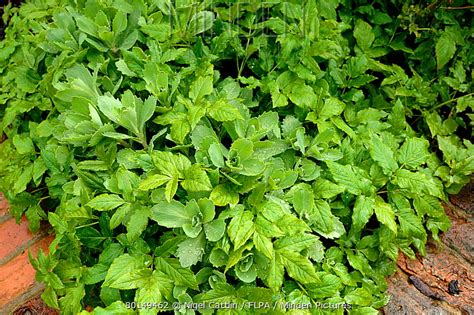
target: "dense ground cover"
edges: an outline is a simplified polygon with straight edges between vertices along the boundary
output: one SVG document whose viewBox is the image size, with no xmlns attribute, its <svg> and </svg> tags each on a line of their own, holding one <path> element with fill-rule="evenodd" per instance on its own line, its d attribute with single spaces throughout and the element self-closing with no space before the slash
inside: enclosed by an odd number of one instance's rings
<svg viewBox="0 0 474 315">
<path fill-rule="evenodd" d="M 353 313 L 373 313 L 388 302 L 385 277 L 392 274 L 399 250 L 413 258 L 416 251 L 424 253 L 426 240 L 449 228 L 449 221 L 440 203 L 467 183 L 474 167 L 474 149 L 472 145 L 472 43 L 473 29 L 469 3 L 438 1 L 430 4 L 401 1 L 265 1 L 260 2 L 167 0 L 30 0 L 18 8 L 4 8 L 5 39 L 0 42 L 0 127 L 5 139 L 0 145 L 0 190 L 6 193 L 16 218 L 25 213 L 34 231 L 42 220 L 48 219 L 56 236 L 48 254 L 31 260 L 46 288 L 43 299 L 66 314 L 81 312 L 88 305 L 113 312 L 127 312 L 127 306 L 138 306 L 144 315 L 177 305 L 177 312 L 193 314 L 183 303 L 235 302 L 240 309 L 222 309 L 221 313 L 269 312 L 268 308 L 256 309 L 249 302 L 269 303 L 276 313 L 285 311 L 279 303 L 350 303 Z M 314 308 L 307 312 L 322 313 L 324 309 Z M 198 312 L 213 312 L 211 307 Z"/>
</svg>

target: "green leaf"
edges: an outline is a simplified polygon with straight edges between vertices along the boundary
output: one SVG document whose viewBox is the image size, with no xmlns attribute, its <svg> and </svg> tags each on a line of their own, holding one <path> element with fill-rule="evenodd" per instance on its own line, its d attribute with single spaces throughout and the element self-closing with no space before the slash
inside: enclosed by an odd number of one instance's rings
<svg viewBox="0 0 474 315">
<path fill-rule="evenodd" d="M 162 272 L 167 275 L 169 280 L 170 280 L 176 285 L 184 286 L 190 288 L 197 290 L 198 286 L 195 276 L 190 269 L 181 267 L 181 266 L 177 260 L 169 258 L 168 259 L 157 257 L 155 260 L 155 265 L 156 269 Z"/>
<path fill-rule="evenodd" d="M 228 185 L 222 184 L 221 185 L 217 185 L 212 191 L 210 195 L 211 202 L 212 201 L 213 201 L 215 205 L 219 206 L 234 205 L 238 203 L 239 201 L 239 194 Z"/>
<path fill-rule="evenodd" d="M 352 216 L 352 221 L 353 227 L 356 231 L 360 231 L 367 223 L 372 215 L 374 211 L 375 201 L 373 197 L 368 197 L 361 195 L 357 197 L 355 204 Z"/>
<path fill-rule="evenodd" d="M 372 28 L 368 23 L 360 19 L 356 21 L 353 34 L 356 39 L 358 45 L 362 50 L 366 50 L 371 47 L 371 46 L 375 39 L 375 36 L 372 30 Z"/>
<path fill-rule="evenodd" d="M 330 199 L 336 196 L 341 193 L 345 190 L 342 186 L 336 184 L 328 180 L 320 178 L 318 178 L 313 185 L 313 189 L 316 197 L 321 198 Z"/>
<path fill-rule="evenodd" d="M 178 180 L 177 176 L 173 176 L 168 182 L 165 187 L 165 197 L 168 202 L 171 202 L 178 188 Z"/>
<path fill-rule="evenodd" d="M 85 294 L 84 284 L 78 284 L 78 286 L 70 288 L 65 288 L 65 293 L 63 297 L 59 299 L 59 305 L 63 311 L 69 314 L 77 314 L 82 308 L 81 301 Z"/>
<path fill-rule="evenodd" d="M 290 251 L 277 251 L 282 264 L 284 265 L 290 277 L 304 284 L 315 282 L 318 278 L 312 263 L 308 259 L 301 255 L 297 253 Z"/>
<path fill-rule="evenodd" d="M 195 238 L 189 238 L 180 243 L 176 252 L 176 255 L 179 259 L 180 263 L 183 268 L 186 268 L 196 264 L 201 260 L 204 253 L 204 249 L 205 241 L 204 237 L 201 235 Z"/>
<path fill-rule="evenodd" d="M 292 202 L 293 200 L 293 205 L 297 213 L 301 214 L 309 211 L 313 208 L 314 198 L 312 190 L 308 186 L 304 185 L 306 186 L 301 186 L 297 187 L 295 193 L 294 191 Z"/>
<path fill-rule="evenodd" d="M 213 90 L 213 81 L 212 77 L 198 77 L 193 83 L 190 88 L 189 95 L 190 98 L 195 101 L 202 99 L 203 97 L 211 94 Z"/>
<path fill-rule="evenodd" d="M 176 158 L 171 152 L 159 151 L 153 151 L 151 156 L 152 158 L 153 164 L 157 167 L 160 172 L 171 177 L 172 177 L 178 174 L 178 171 L 176 163 Z M 190 166 L 190 162 L 189 165 L 185 165 L 188 167 Z"/>
<path fill-rule="evenodd" d="M 141 313 L 147 312 L 150 313 L 155 314 L 163 308 L 159 307 L 160 303 L 168 299 L 172 296 L 173 283 L 171 279 L 169 279 L 167 275 L 164 274 L 159 271 L 155 270 L 149 274 L 142 286 L 136 291 L 135 302 L 143 307 L 140 312 Z"/>
<path fill-rule="evenodd" d="M 440 202 L 437 198 L 430 196 L 424 195 L 420 195 L 422 196 L 416 195 L 413 203 L 418 215 L 418 216 L 422 216 L 427 215 L 431 217 L 440 217 L 444 215 L 444 209 Z"/>
<path fill-rule="evenodd" d="M 367 290 L 368 289 L 361 287 L 363 288 L 357 288 L 344 296 L 344 300 L 348 303 L 355 305 L 366 306 L 370 305 L 372 302 L 372 296 L 371 292 Z"/>
<path fill-rule="evenodd" d="M 422 240 L 426 240 L 427 235 L 422 223 L 421 219 L 417 216 L 411 208 L 402 208 L 397 212 L 398 220 L 400 223 L 400 230 L 403 235 L 411 237 L 412 236 L 416 237 Z"/>
<path fill-rule="evenodd" d="M 59 308 L 58 299 L 57 300 L 57 295 L 54 289 L 50 287 L 46 287 L 44 291 L 41 295 L 41 297 L 46 304 L 47 305 L 50 307 L 55 308 Z"/>
<path fill-rule="evenodd" d="M 443 68 L 449 61 L 453 57 L 456 50 L 456 43 L 453 37 L 447 32 L 443 32 L 436 42 L 435 49 L 437 65 L 437 69 Z"/>
<path fill-rule="evenodd" d="M 319 240 L 317 236 L 309 234 L 296 234 L 292 236 L 286 236 L 279 239 L 274 243 L 275 250 L 282 251 L 288 251 L 299 252 L 312 246 Z"/>
<path fill-rule="evenodd" d="M 364 276 L 367 276 L 373 274 L 373 270 L 370 266 L 369 262 L 365 256 L 360 252 L 355 252 L 354 254 L 351 250 L 346 252 L 349 264 L 356 270 L 360 271 Z"/>
<path fill-rule="evenodd" d="M 170 176 L 158 174 L 155 174 L 148 177 L 144 180 L 142 181 L 138 187 L 140 190 L 144 190 L 146 191 L 154 189 L 159 187 L 171 180 Z"/>
<path fill-rule="evenodd" d="M 324 104 L 319 113 L 318 118 L 324 120 L 329 118 L 333 116 L 337 116 L 341 114 L 345 108 L 345 104 L 341 101 L 336 98 L 332 97 L 327 99 L 326 99 Z"/>
<path fill-rule="evenodd" d="M 116 195 L 107 194 L 103 194 L 94 198 L 86 204 L 90 207 L 96 210 L 103 211 L 111 210 L 116 208 L 124 204 L 125 202 L 120 196 Z"/>
<path fill-rule="evenodd" d="M 316 282 L 305 285 L 309 292 L 313 298 L 328 298 L 332 297 L 341 289 L 342 285 L 340 278 L 335 275 L 324 272 L 317 272 L 318 277 Z"/>
<path fill-rule="evenodd" d="M 220 168 L 225 167 L 224 158 L 223 152 L 220 144 L 214 143 L 213 143 L 209 146 L 208 153 L 210 158 L 213 165 Z"/>
<path fill-rule="evenodd" d="M 242 115 L 237 108 L 228 101 L 223 99 L 220 99 L 211 105 L 208 111 L 209 116 L 217 121 L 221 122 L 232 121 L 238 119 L 243 119 Z"/>
<path fill-rule="evenodd" d="M 401 188 L 407 189 L 413 192 L 418 193 L 426 193 L 436 197 L 443 198 L 444 196 L 442 189 L 434 180 L 433 178 L 429 176 L 424 173 L 418 172 L 412 172 L 402 169 L 396 170 L 394 183 Z"/>
<path fill-rule="evenodd" d="M 177 201 L 172 200 L 169 202 L 165 202 L 163 201 L 158 203 L 152 207 L 152 211 L 150 217 L 151 219 L 156 221 L 160 225 L 171 228 L 180 227 L 187 223 L 190 223 L 193 217 L 193 216 L 197 214 L 196 212 Z"/>
<path fill-rule="evenodd" d="M 234 287 L 224 282 L 218 282 L 214 284 L 213 289 L 203 293 L 196 295 L 195 303 L 205 302 L 209 304 L 212 302 L 215 303 L 229 302 L 236 301 L 236 293 Z"/>
<path fill-rule="evenodd" d="M 428 150 L 429 144 L 425 139 L 417 138 L 408 138 L 403 144 L 400 149 L 398 153 L 398 160 L 401 164 L 406 165 L 412 168 L 416 168 L 427 161 L 429 154 Z"/>
<path fill-rule="evenodd" d="M 325 161 L 335 181 L 340 185 L 346 188 L 347 191 L 353 194 L 358 195 L 362 193 L 366 193 L 372 189 L 371 183 L 368 179 L 361 175 L 361 171 L 355 166 L 347 165 L 342 165 L 335 162 Z"/>
<path fill-rule="evenodd" d="M 204 32 L 212 28 L 215 18 L 214 13 L 210 11 L 200 11 L 193 15 L 189 22 L 187 30 L 194 36 L 196 35 Z"/>
<path fill-rule="evenodd" d="M 395 233 L 397 233 L 397 225 L 395 221 L 395 214 L 392 208 L 389 204 L 385 202 L 379 197 L 375 198 L 375 203 L 374 208 L 377 219 Z"/>
<path fill-rule="evenodd" d="M 182 187 L 188 191 L 209 191 L 213 188 L 205 171 L 199 166 L 200 165 L 195 164 L 188 168 L 184 172 L 184 179 L 181 183 Z"/>
<path fill-rule="evenodd" d="M 141 286 L 146 282 L 149 275 L 146 271 L 145 256 L 132 256 L 128 254 L 124 254 L 114 259 L 108 271 L 103 286 L 125 290 L 137 288 Z"/>
<path fill-rule="evenodd" d="M 208 223 L 204 224 L 204 229 L 206 236 L 207 240 L 208 240 L 212 242 L 216 242 L 222 238 L 225 233 L 226 227 L 225 221 L 222 219 L 217 219 Z"/>
<path fill-rule="evenodd" d="M 151 209 L 147 207 L 139 206 L 136 207 L 131 215 L 127 221 L 125 225 L 127 228 L 127 238 L 130 243 L 136 241 L 145 230 L 148 224 L 148 219 L 151 213 Z"/>
<path fill-rule="evenodd" d="M 255 230 L 255 227 L 253 221 L 253 214 L 248 211 L 240 211 L 230 222 L 227 229 L 230 240 L 233 242 L 235 250 L 244 245 L 247 241 L 252 235 Z"/>
<path fill-rule="evenodd" d="M 138 125 L 140 130 L 144 128 L 147 121 L 151 119 L 155 111 L 157 103 L 157 99 L 153 96 L 149 96 L 143 103 L 141 100 L 136 104 L 136 112 Z"/>
<path fill-rule="evenodd" d="M 18 194 L 26 190 L 28 184 L 32 179 L 33 165 L 29 164 L 26 168 L 22 169 L 21 173 L 19 177 L 15 178 L 15 182 L 13 186 L 13 190 L 14 194 Z"/>
<path fill-rule="evenodd" d="M 317 96 L 316 95 L 311 87 L 305 84 L 295 84 L 292 88 L 291 92 L 288 96 L 291 101 L 295 104 L 300 107 L 304 107 L 309 108 L 313 107 L 317 100 Z"/>
<path fill-rule="evenodd" d="M 274 254 L 272 258 L 270 261 L 268 272 L 265 280 L 268 286 L 269 287 L 275 292 L 279 291 L 282 285 L 283 285 L 284 275 L 284 267 L 279 256 L 275 255 Z"/>
<path fill-rule="evenodd" d="M 253 242 L 255 246 L 256 249 L 270 259 L 273 259 L 274 253 L 273 244 L 270 238 L 266 237 L 266 236 L 261 234 L 257 231 L 255 231 L 253 235 Z"/>
<path fill-rule="evenodd" d="M 15 134 L 13 138 L 13 143 L 15 147 L 19 154 L 24 154 L 33 153 L 34 151 L 34 146 L 32 140 L 25 134 Z"/>
<path fill-rule="evenodd" d="M 398 169 L 398 165 L 394 158 L 394 154 L 391 148 L 387 145 L 384 142 L 380 137 L 376 135 L 372 135 L 371 140 L 370 152 L 372 159 L 378 163 L 383 169 L 385 174 L 389 175 Z"/>
</svg>

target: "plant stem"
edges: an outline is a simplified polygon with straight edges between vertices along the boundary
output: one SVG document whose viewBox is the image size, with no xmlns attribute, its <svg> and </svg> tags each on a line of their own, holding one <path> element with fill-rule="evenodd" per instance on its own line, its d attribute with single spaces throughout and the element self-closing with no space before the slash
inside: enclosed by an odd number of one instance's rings
<svg viewBox="0 0 474 315">
<path fill-rule="evenodd" d="M 449 10 L 457 10 L 470 9 L 474 9 L 474 5 L 470 5 L 470 6 L 453 7 L 442 7 L 442 9 Z"/>
<path fill-rule="evenodd" d="M 449 100 L 437 105 L 429 110 L 430 111 L 435 110 L 443 106 L 458 100 L 462 98 L 474 95 L 474 93 L 468 93 L 470 94 L 463 95 Z"/>
</svg>

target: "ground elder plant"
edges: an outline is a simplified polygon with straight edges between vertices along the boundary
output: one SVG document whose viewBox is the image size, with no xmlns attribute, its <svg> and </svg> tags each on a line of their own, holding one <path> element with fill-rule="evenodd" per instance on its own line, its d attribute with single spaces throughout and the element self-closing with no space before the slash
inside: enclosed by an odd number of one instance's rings
<svg viewBox="0 0 474 315">
<path fill-rule="evenodd" d="M 45 289 L 42 297 L 49 306 L 60 309 L 63 314 L 88 314 L 85 306 L 94 307 L 94 314 L 154 314 L 165 311 L 181 314 L 229 314 L 282 313 L 303 314 L 344 313 L 343 308 L 327 309 L 315 305 L 346 305 L 353 314 L 374 314 L 389 301 L 385 278 L 393 273 L 399 251 L 414 259 L 416 252 L 424 255 L 426 240 L 435 239 L 451 225 L 440 203 L 451 193 L 457 193 L 468 181 L 474 167 L 474 149 L 470 141 L 474 100 L 472 95 L 473 25 L 465 1 L 435 2 L 340 0 L 314 1 L 72 0 L 26 0 L 19 8 L 3 7 L 4 38 L 0 43 L 0 168 L 0 190 L 6 194 L 15 218 L 25 214 L 33 232 L 47 219 L 55 236 L 47 254 L 41 253 L 32 263 Z M 292 310 L 282 305 L 313 305 L 310 310 Z M 234 303 L 238 308 L 215 308 L 220 303 Z M 187 302 L 205 307 L 192 309 Z"/>
</svg>

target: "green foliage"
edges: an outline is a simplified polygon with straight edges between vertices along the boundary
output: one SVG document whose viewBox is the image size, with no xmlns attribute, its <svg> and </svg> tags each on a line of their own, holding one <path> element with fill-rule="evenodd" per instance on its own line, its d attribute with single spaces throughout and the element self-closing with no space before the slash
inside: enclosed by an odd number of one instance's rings
<svg viewBox="0 0 474 315">
<path fill-rule="evenodd" d="M 472 23 L 466 10 L 433 9 L 397 0 L 368 3 L 364 0 L 234 2 L 230 1 L 104 0 L 28 0 L 19 8 L 6 7 L 3 19 L 9 23 L 0 46 L 0 132 L 5 140 L 0 144 L 0 189 L 8 198 L 15 218 L 26 214 L 32 230 L 37 230 L 41 220 L 49 220 L 56 237 L 48 252 L 30 260 L 37 271 L 37 279 L 45 284 L 44 301 L 66 314 L 86 314 L 85 305 L 95 306 L 94 314 L 133 314 L 135 306 L 140 314 L 155 314 L 178 302 L 175 313 L 194 314 L 184 303 L 234 302 L 291 303 L 351 303 L 354 313 L 373 313 L 387 303 L 385 277 L 392 273 L 399 249 L 412 258 L 416 252 L 425 253 L 425 243 L 450 227 L 440 202 L 466 185 L 474 168 L 472 137 Z M 253 314 L 260 310 L 245 308 L 238 311 Z M 236 310 L 222 308 L 217 313 L 232 313 Z"/>
</svg>

